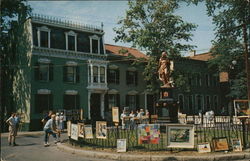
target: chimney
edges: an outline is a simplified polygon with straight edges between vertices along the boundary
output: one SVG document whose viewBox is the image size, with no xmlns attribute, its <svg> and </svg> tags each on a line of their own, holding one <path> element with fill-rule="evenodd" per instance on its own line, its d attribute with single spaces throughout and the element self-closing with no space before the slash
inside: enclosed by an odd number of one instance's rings
<svg viewBox="0 0 250 161">
<path fill-rule="evenodd" d="M 192 50 L 189 52 L 189 56 L 192 57 L 196 55 L 196 50 Z"/>
</svg>

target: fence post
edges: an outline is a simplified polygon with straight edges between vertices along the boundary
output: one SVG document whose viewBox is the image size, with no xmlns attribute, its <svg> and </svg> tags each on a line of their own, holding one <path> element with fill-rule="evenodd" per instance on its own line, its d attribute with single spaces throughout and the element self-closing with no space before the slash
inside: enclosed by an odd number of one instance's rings
<svg viewBox="0 0 250 161">
<path fill-rule="evenodd" d="M 243 147 L 246 148 L 246 134 L 245 125 L 246 119 L 242 119 L 242 121 L 241 119 L 242 123 L 243 137 Z"/>
</svg>

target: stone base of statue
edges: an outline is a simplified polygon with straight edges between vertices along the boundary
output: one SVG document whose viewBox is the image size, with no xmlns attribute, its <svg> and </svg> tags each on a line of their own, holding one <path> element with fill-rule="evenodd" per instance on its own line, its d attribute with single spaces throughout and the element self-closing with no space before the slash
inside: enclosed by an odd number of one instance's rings
<svg viewBox="0 0 250 161">
<path fill-rule="evenodd" d="M 173 95 L 174 87 L 166 87 L 162 86 L 160 90 L 160 97 L 156 105 L 156 106 L 159 122 L 168 123 L 177 123 L 178 121 L 178 104 L 176 100 L 174 100 Z"/>
</svg>

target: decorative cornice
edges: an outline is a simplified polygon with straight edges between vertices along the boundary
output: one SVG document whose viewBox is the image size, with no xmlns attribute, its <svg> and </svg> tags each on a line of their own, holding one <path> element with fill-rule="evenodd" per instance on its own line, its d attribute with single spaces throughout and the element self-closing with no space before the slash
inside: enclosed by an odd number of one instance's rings
<svg viewBox="0 0 250 161">
<path fill-rule="evenodd" d="M 38 14 L 32 14 L 31 18 L 32 22 L 41 24 L 54 26 L 56 27 L 60 27 L 64 28 L 77 30 L 80 31 L 89 32 L 97 34 L 99 34 L 103 35 L 104 33 L 103 29 L 100 27 L 99 27 L 92 25 L 86 25 L 84 24 L 71 21 L 68 20 L 64 18 L 61 18 L 44 15 Z"/>
<path fill-rule="evenodd" d="M 47 48 L 33 46 L 32 50 L 32 54 L 34 55 L 45 56 L 57 57 L 62 58 L 67 58 L 83 60 L 88 60 L 92 59 L 97 60 L 101 60 L 103 61 L 107 59 L 107 55 L 96 54 L 92 54 L 83 52 L 75 51 L 63 50 L 59 49 Z"/>
</svg>

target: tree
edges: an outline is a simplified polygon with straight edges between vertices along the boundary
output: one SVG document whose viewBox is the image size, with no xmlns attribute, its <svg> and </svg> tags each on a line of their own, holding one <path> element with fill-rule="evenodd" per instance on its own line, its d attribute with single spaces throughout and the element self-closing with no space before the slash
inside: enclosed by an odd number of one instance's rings
<svg viewBox="0 0 250 161">
<path fill-rule="evenodd" d="M 129 1 L 128 4 L 129 8 L 126 12 L 126 17 L 117 23 L 122 26 L 114 29 L 117 35 L 115 38 L 115 42 L 120 41 L 130 43 L 132 43 L 132 47 L 137 47 L 140 49 L 147 51 L 147 55 L 149 56 L 144 72 L 144 78 L 148 83 L 147 88 L 153 91 L 159 89 L 159 84 L 157 76 L 158 61 L 162 51 L 167 51 L 170 58 L 176 58 L 181 56 L 180 52 L 190 50 L 193 46 L 182 42 L 191 40 L 192 32 L 196 27 L 196 25 L 189 23 L 183 21 L 181 17 L 174 14 L 174 11 L 180 7 L 178 2 L 175 0 L 167 0 L 169 1 L 161 0 L 154 1 L 150 0 L 137 0 L 135 1 Z"/>
<path fill-rule="evenodd" d="M 222 0 L 224 1 L 216 0 L 206 0 L 207 11 L 208 15 L 213 17 L 213 22 L 216 26 L 216 39 L 212 41 L 214 47 L 210 50 L 215 58 L 209 61 L 210 67 L 217 67 L 221 71 L 225 71 L 229 73 L 231 81 L 231 88 L 230 92 L 228 96 L 235 98 L 246 98 L 247 93 L 246 86 L 246 73 L 245 58 L 244 56 L 245 52 L 243 43 L 244 41 L 243 36 L 242 24 L 250 23 L 250 2 L 247 0 L 234 1 L 230 0 Z M 237 63 L 234 67 L 232 64 L 233 59 L 237 61 Z"/>
<path fill-rule="evenodd" d="M 24 35 L 24 24 L 31 11 L 30 6 L 26 5 L 25 0 L 2 0 L 1 3 L 1 20 L 0 18 L 1 23 L 0 27 L 1 27 L 0 51 L 1 51 L 0 55 L 1 75 L 1 88 L 0 92 L 1 100 L 0 104 L 1 108 L 1 124 L 3 123 L 4 115 L 9 113 L 15 110 L 14 107 L 15 107 L 13 102 L 16 100 L 13 90 L 14 79 L 17 74 L 17 72 L 21 65 L 27 65 L 27 61 L 25 64 L 21 64 L 20 58 L 26 57 L 26 52 L 28 44 L 27 41 L 27 36 Z"/>
</svg>

